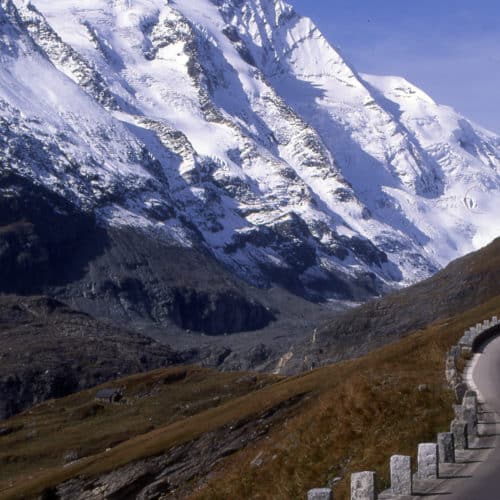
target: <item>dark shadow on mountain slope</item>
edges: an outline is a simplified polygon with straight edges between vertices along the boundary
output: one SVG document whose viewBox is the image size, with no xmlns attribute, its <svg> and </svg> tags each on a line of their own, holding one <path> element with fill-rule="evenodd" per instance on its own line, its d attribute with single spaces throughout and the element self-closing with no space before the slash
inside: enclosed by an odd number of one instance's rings
<svg viewBox="0 0 500 500">
<path fill-rule="evenodd" d="M 0 176 L 0 292 L 7 293 L 33 294 L 41 293 L 49 287 L 63 286 L 84 277 L 89 261 L 104 253 L 108 242 L 106 231 L 97 226 L 94 216 L 83 212 L 63 198 L 44 187 L 15 174 L 3 172 Z"/>
<path fill-rule="evenodd" d="M 152 234 L 146 235 L 135 229 L 125 228 L 106 229 L 97 225 L 94 216 L 83 212 L 59 196 L 32 182 L 12 174 L 5 174 L 0 177 L 0 293 L 14 293 L 26 295 L 43 293 L 59 298 L 88 313 L 123 324 L 133 321 L 145 321 L 199 331 L 213 335 L 260 329 L 276 318 L 274 313 L 246 293 L 245 288 L 220 267 L 208 253 L 173 246 L 155 239 Z"/>
<path fill-rule="evenodd" d="M 58 398 L 97 385 L 125 374 L 147 371 L 161 367 L 189 362 L 196 351 L 178 352 L 153 340 L 125 329 L 120 329 L 73 310 L 56 300 L 41 296 L 24 297 L 12 295 L 0 295 L 0 394 L 0 421 L 47 399 Z"/>
</svg>

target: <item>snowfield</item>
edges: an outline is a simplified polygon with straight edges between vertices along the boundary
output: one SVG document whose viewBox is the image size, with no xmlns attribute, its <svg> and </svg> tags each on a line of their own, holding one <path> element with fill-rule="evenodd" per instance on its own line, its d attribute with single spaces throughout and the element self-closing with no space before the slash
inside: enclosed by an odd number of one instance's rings
<svg viewBox="0 0 500 500">
<path fill-rule="evenodd" d="M 261 287 L 277 283 L 307 297 L 357 299 L 421 280 L 454 259 L 499 237 L 500 138 L 472 123 L 448 107 L 437 104 L 427 94 L 402 78 L 358 74 L 311 22 L 281 0 L 32 0 L 0 0 L 0 163 L 4 169 L 36 180 L 87 210 L 95 211 L 104 224 L 132 225 L 176 245 L 203 247 L 240 276 Z"/>
</svg>

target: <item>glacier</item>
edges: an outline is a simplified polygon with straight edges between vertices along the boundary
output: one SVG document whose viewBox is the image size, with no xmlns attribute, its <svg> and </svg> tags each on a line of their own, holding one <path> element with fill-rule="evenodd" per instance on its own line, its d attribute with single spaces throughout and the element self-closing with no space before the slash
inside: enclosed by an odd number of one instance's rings
<svg viewBox="0 0 500 500">
<path fill-rule="evenodd" d="M 301 16 L 282 0 L 18 0 L 0 0 L 0 164 L 2 171 L 26 177 L 71 201 L 83 210 L 95 213 L 103 225 L 131 227 L 176 247 L 203 248 L 234 273 L 259 288 L 279 285 L 309 299 L 363 300 L 428 277 L 450 261 L 478 248 L 500 234 L 497 218 L 500 189 L 500 137 L 471 122 L 451 108 L 437 104 L 430 96 L 400 77 L 359 74 L 309 19 Z"/>
</svg>

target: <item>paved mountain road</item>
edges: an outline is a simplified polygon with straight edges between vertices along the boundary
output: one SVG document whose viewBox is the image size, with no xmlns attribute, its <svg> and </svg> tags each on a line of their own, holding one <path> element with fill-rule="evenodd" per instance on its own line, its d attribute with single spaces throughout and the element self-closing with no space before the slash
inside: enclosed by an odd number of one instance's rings
<svg viewBox="0 0 500 500">
<path fill-rule="evenodd" d="M 441 473 L 444 478 L 440 485 L 429 494 L 424 493 L 424 497 L 435 499 L 460 500 L 500 500 L 500 351 L 500 336 L 496 336 L 482 347 L 480 353 L 475 355 L 472 367 L 472 381 L 475 385 L 480 395 L 480 401 L 484 403 L 480 408 L 479 421 L 479 438 L 471 445 L 471 449 L 457 453 L 457 464 L 444 466 Z M 422 498 L 421 494 L 414 498 Z M 445 478 L 447 475 L 456 477 Z"/>
<path fill-rule="evenodd" d="M 475 355 L 470 373 L 480 396 L 479 421 L 479 437 L 472 442 L 468 450 L 458 450 L 456 454 L 457 464 L 440 464 L 440 479 L 426 481 L 416 480 L 414 484 L 414 495 L 406 497 L 396 496 L 385 493 L 380 496 L 381 500 L 402 499 L 463 500 L 500 500 L 500 334 L 484 345 L 480 353 Z"/>
<path fill-rule="evenodd" d="M 481 396 L 481 400 L 485 403 L 483 407 L 483 413 L 479 415 L 480 422 L 487 422 L 480 425 L 479 430 L 480 437 L 474 445 L 474 449 L 468 452 L 472 455 L 476 454 L 477 462 L 469 464 L 464 475 L 472 477 L 452 479 L 446 486 L 450 493 L 446 498 L 453 500 L 500 500 L 500 363 L 500 336 L 496 336 L 484 346 L 481 353 L 476 356 L 472 371 L 472 380 Z"/>
</svg>

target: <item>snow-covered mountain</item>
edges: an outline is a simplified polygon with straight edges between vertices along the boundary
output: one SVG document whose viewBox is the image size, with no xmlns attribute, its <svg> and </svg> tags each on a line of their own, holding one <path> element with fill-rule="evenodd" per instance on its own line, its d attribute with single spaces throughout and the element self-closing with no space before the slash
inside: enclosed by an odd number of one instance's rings
<svg viewBox="0 0 500 500">
<path fill-rule="evenodd" d="M 33 180 L 87 211 L 94 211 L 107 226 L 131 226 L 172 245 L 207 249 L 219 262 L 254 285 L 265 286 L 276 283 L 306 297 L 359 299 L 424 278 L 451 260 L 482 245 L 500 233 L 495 203 L 500 193 L 500 137 L 472 124 L 449 107 L 441 106 L 403 78 L 359 75 L 313 24 L 281 0 L 39 0 L 0 0 L 0 164 L 3 172 L 12 172 Z"/>
</svg>

